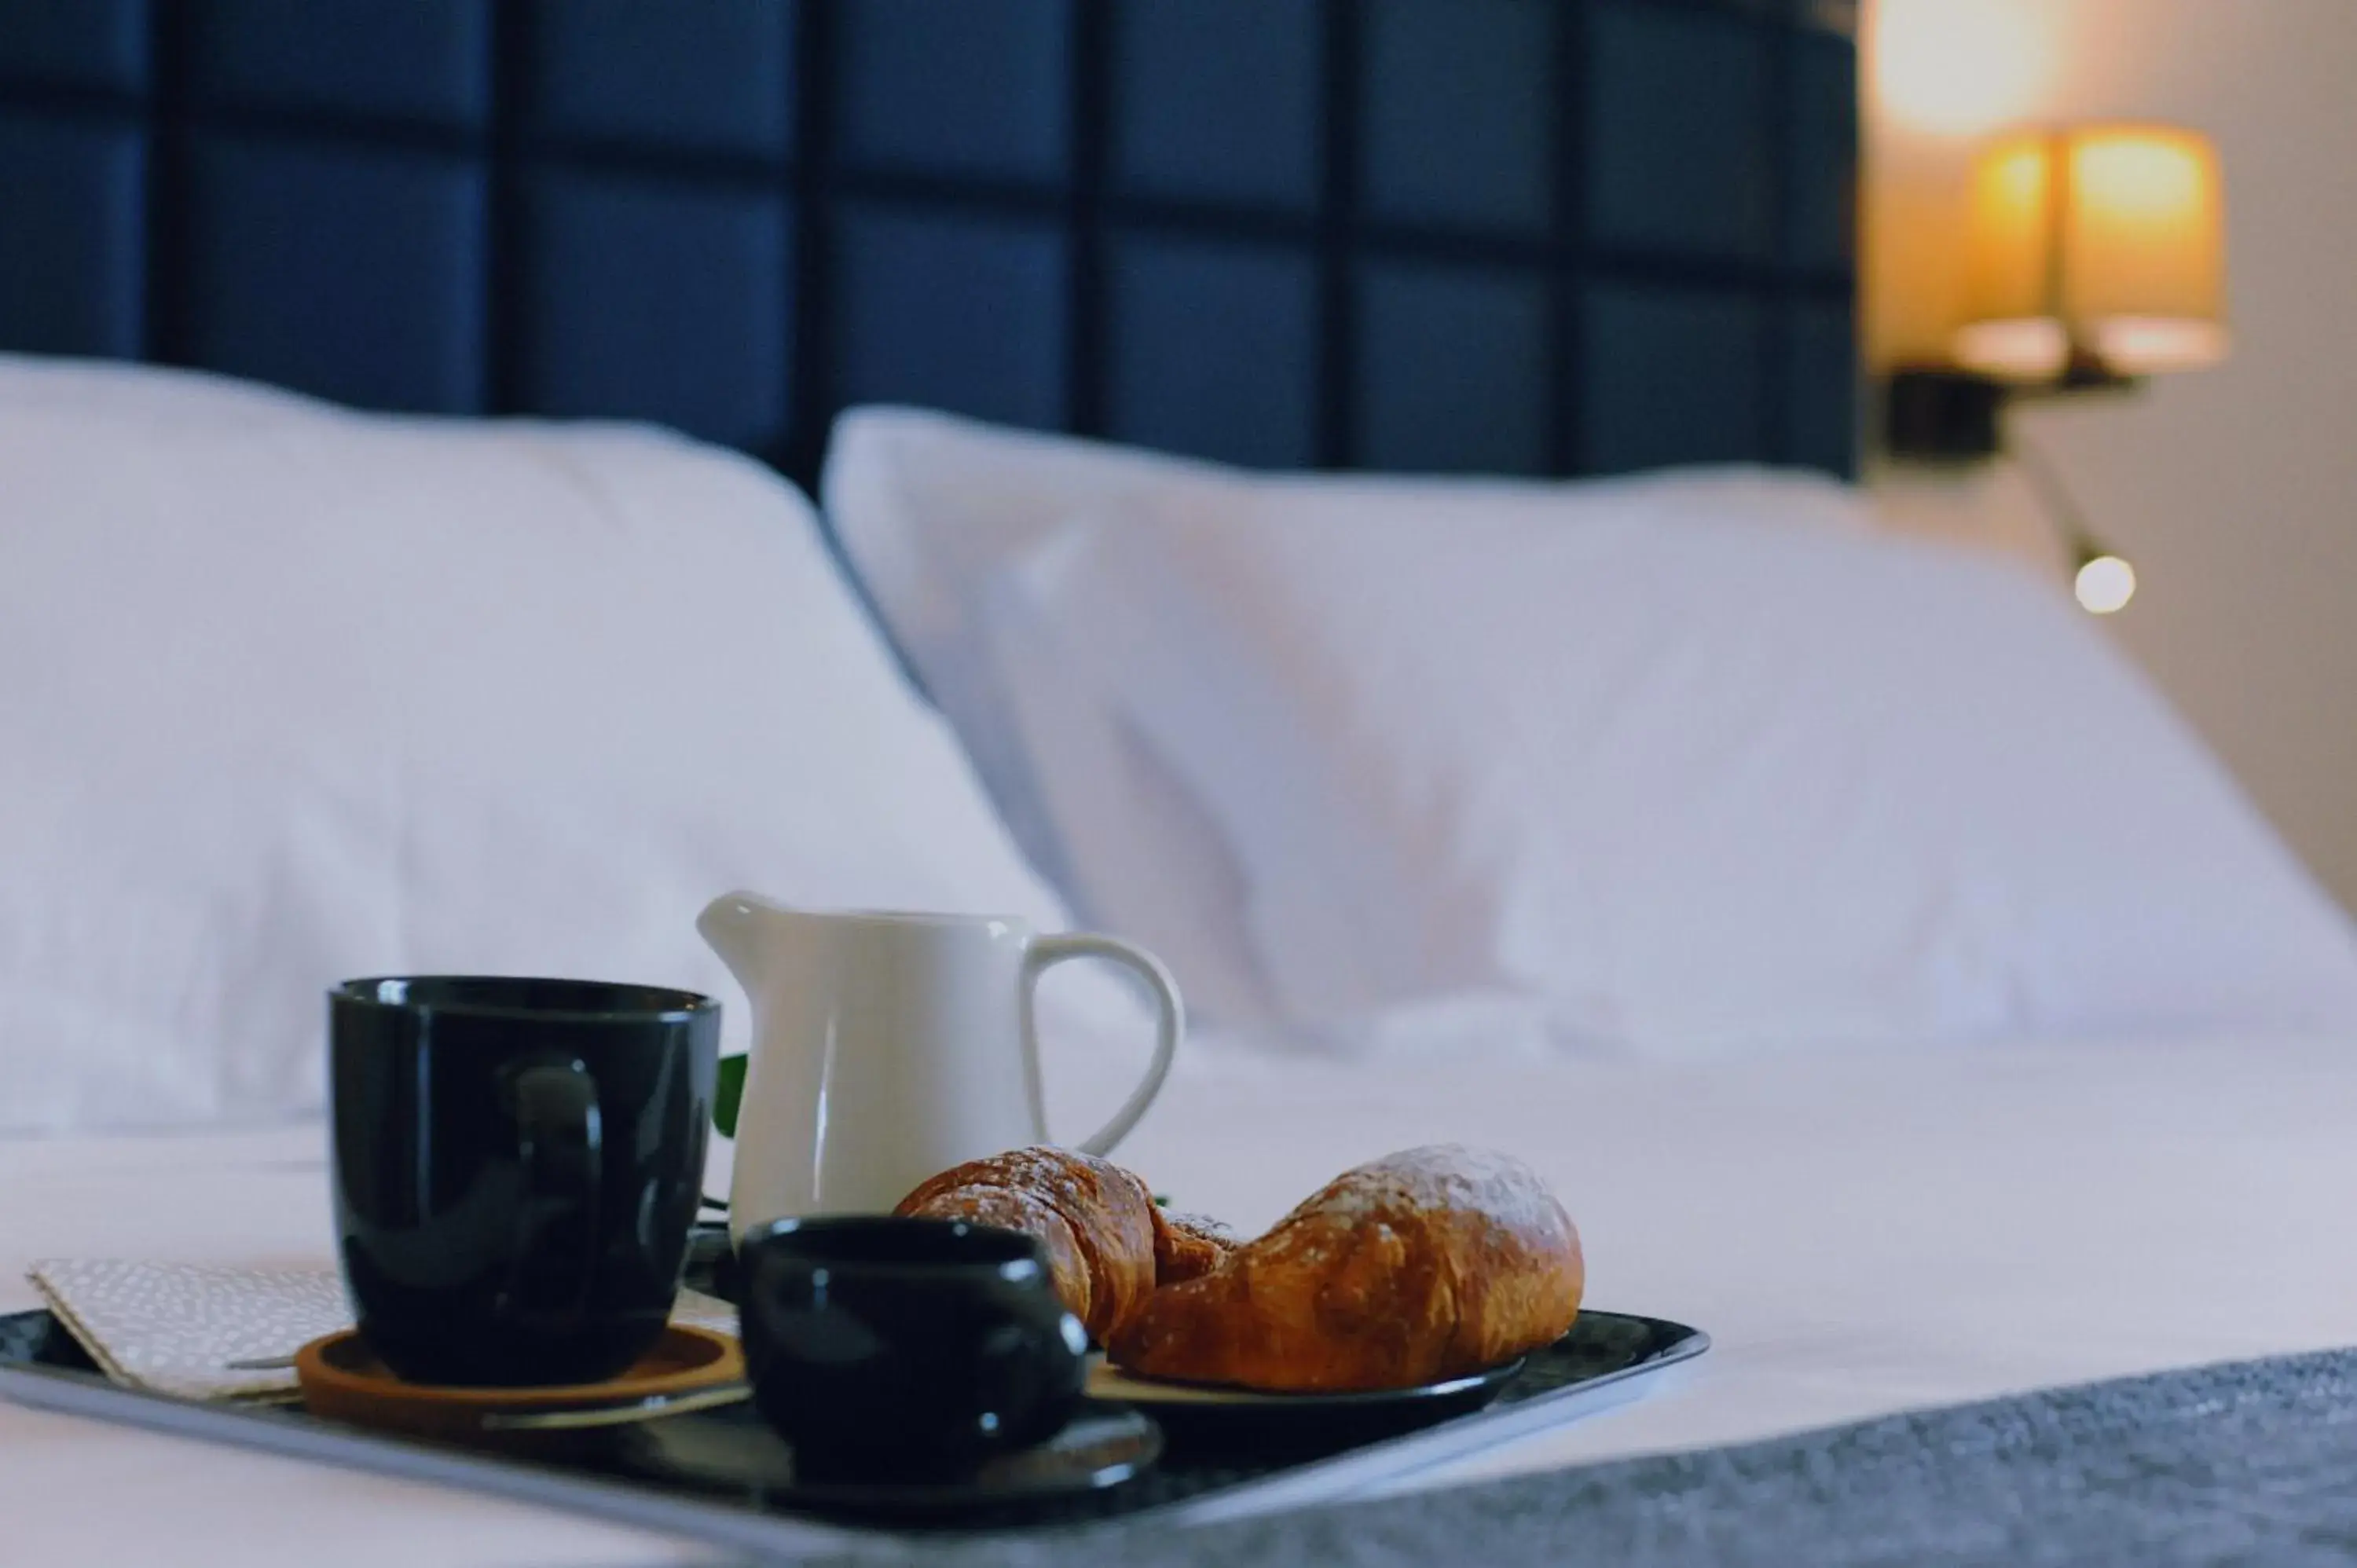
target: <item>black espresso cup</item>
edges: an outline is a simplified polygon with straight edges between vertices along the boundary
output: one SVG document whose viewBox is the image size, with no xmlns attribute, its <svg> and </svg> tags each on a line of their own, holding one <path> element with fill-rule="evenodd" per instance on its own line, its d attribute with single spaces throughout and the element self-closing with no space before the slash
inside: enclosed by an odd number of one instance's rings
<svg viewBox="0 0 2357 1568">
<path fill-rule="evenodd" d="M 829 1217 L 777 1220 L 748 1232 L 739 1248 L 741 1332 L 757 1407 L 792 1447 L 797 1472 L 816 1477 L 930 1476 L 963 1472 L 993 1455 L 1038 1444 L 1060 1431 L 1080 1403 L 1085 1379 L 1086 1332 L 1055 1294 L 1044 1251 L 1023 1233 L 954 1220 L 909 1218 Z"/>
<path fill-rule="evenodd" d="M 701 1189 L 717 1064 L 719 1004 L 688 991 L 551 979 L 427 976 L 350 980 L 329 993 L 334 1198 L 343 1271 L 363 1340 L 400 1379 L 428 1383 L 515 1387 L 593 1381 L 621 1373 L 657 1341 L 673 1304 Z"/>
</svg>

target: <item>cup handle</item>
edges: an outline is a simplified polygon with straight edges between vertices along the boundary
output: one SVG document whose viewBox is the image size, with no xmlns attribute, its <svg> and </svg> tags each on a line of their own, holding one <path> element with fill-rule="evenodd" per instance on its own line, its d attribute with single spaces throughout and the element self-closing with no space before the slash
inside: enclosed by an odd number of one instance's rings
<svg viewBox="0 0 2357 1568">
<path fill-rule="evenodd" d="M 1185 1026 L 1183 1004 L 1173 978 L 1158 960 L 1144 950 L 1113 937 L 1082 933 L 1034 938 L 1024 957 L 1025 1040 L 1032 1061 L 1039 1059 L 1036 1028 L 1036 986 L 1041 974 L 1054 964 L 1074 959 L 1098 959 L 1114 963 L 1136 974 L 1154 994 L 1158 1011 L 1154 1057 L 1138 1086 L 1106 1124 L 1076 1146 L 1081 1153 L 1101 1156 L 1110 1152 L 1130 1132 L 1156 1097 L 1167 1075 Z"/>
<path fill-rule="evenodd" d="M 523 1192 L 518 1211 L 519 1236 L 505 1297 L 526 1315 L 576 1318 L 587 1309 L 595 1269 L 602 1150 L 602 1119 L 595 1078 L 578 1059 L 558 1058 L 525 1067 L 511 1079 Z M 576 1254 L 568 1262 L 558 1263 L 566 1250 Z"/>
</svg>

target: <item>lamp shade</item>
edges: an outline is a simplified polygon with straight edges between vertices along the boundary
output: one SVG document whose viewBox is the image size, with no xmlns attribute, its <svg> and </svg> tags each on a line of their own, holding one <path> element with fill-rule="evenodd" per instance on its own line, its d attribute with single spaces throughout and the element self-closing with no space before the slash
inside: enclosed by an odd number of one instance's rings
<svg viewBox="0 0 2357 1568">
<path fill-rule="evenodd" d="M 2104 125 L 2007 135 L 1984 151 L 1974 171 L 1965 319 L 1955 338 L 1955 356 L 1971 368 L 2010 379 L 2049 380 L 2083 358 L 2122 376 L 2197 368 L 2222 358 L 2229 341 L 2223 319 L 2224 268 L 2221 183 L 2215 154 L 2206 137 L 2182 129 L 2145 125 Z"/>
</svg>

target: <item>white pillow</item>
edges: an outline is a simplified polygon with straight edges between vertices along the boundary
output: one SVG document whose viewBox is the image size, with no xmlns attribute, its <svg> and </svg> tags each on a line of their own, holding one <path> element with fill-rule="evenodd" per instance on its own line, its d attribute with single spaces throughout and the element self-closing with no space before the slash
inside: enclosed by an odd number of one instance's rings
<svg viewBox="0 0 2357 1568">
<path fill-rule="evenodd" d="M 1094 777 L 1111 733 L 1154 757 L 1222 843 L 1242 892 L 1242 921 L 1284 1016 L 1311 1026 L 1410 1009 L 1460 1020 L 1533 1016 L 1552 1042 L 1674 1055 L 1823 1042 L 2164 1031 L 2345 1028 L 2357 1024 L 2357 951 L 2349 927 L 2165 703 L 2059 594 L 2009 564 L 1852 529 L 1763 526 L 1745 510 L 1636 489 L 1609 499 L 1265 486 L 1159 494 L 1069 525 L 999 576 L 985 619 L 1008 683 L 1049 693 L 1015 710 L 1034 775 Z M 1129 801 L 1098 800 L 1135 836 L 1154 832 Z"/>
<path fill-rule="evenodd" d="M 1091 703 L 1089 671 L 1039 646 L 1020 617 L 992 616 L 1007 572 L 1076 517 L 1115 519 L 1168 500 L 1214 507 L 1250 496 L 1487 510 L 1587 501 L 1605 508 L 1687 505 L 1740 510 L 1759 521 L 1869 528 L 1872 516 L 1847 487 L 1813 476 L 1730 467 L 1576 484 L 1315 475 L 1265 476 L 1075 438 L 1006 429 L 924 410 L 871 406 L 845 412 L 834 424 L 822 484 L 827 516 L 897 643 L 952 724 L 1016 838 L 1088 922 L 1119 929 L 1153 947 L 1186 978 L 1190 1014 L 1238 1026 L 1282 1021 L 1283 1010 L 1243 927 L 1243 875 L 1226 840 L 1159 756 L 1109 708 Z M 1025 731 L 1061 718 L 1060 742 L 1045 757 Z"/>
<path fill-rule="evenodd" d="M 0 352 L 0 410 L 36 409 L 53 413 L 84 412 L 119 422 L 148 420 L 182 427 L 346 421 L 352 416 L 339 406 L 287 389 L 198 370 L 160 368 L 136 362 L 63 359 Z"/>
<path fill-rule="evenodd" d="M 23 1130 L 278 1118 L 320 1106 L 326 988 L 341 978 L 382 972 L 553 972 L 683 985 L 723 996 L 731 1049 L 747 1032 L 737 991 L 692 927 L 708 897 L 742 886 L 802 903 L 1011 913 L 1055 928 L 1065 915 L 997 824 L 945 727 L 908 689 L 830 560 L 805 500 L 757 464 L 650 430 L 371 418 L 168 372 L 91 371 L 0 362 L 0 1129 Z"/>
</svg>

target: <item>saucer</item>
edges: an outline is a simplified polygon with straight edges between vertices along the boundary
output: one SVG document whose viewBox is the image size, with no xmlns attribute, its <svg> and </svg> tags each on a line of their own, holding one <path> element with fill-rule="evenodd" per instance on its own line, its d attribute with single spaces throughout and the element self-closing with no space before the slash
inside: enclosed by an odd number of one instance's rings
<svg viewBox="0 0 2357 1568">
<path fill-rule="evenodd" d="M 1345 1447 L 1373 1441 L 1480 1410 L 1492 1402 L 1527 1364 L 1523 1357 L 1471 1374 L 1396 1389 L 1343 1391 L 1273 1391 L 1144 1377 L 1114 1368 L 1099 1354 L 1090 1357 L 1086 1398 L 1149 1410 L 1175 1443 L 1209 1441 L 1247 1448 Z"/>
<path fill-rule="evenodd" d="M 594 1383 L 501 1388 L 410 1384 L 394 1377 L 350 1328 L 312 1341 L 296 1353 L 296 1370 L 305 1409 L 311 1416 L 376 1429 L 431 1437 L 464 1438 L 480 1435 L 489 1417 L 598 1410 L 650 1403 L 743 1380 L 746 1375 L 741 1351 L 734 1338 L 674 1321 L 651 1348 L 620 1376 Z"/>
<path fill-rule="evenodd" d="M 747 1404 L 616 1429 L 606 1434 L 600 1466 L 607 1474 L 699 1489 L 742 1490 L 777 1505 L 839 1516 L 907 1520 L 970 1514 L 1000 1507 L 1110 1491 L 1152 1469 L 1164 1451 L 1163 1434 L 1156 1422 L 1135 1410 L 1087 1404 L 1058 1434 L 1033 1447 L 996 1455 L 970 1471 L 949 1477 L 818 1477 L 800 1473 L 789 1446 Z"/>
</svg>

